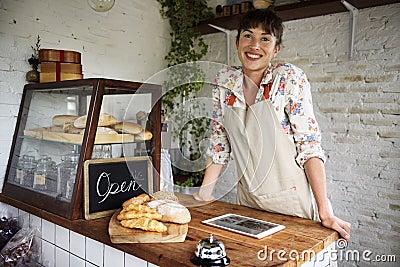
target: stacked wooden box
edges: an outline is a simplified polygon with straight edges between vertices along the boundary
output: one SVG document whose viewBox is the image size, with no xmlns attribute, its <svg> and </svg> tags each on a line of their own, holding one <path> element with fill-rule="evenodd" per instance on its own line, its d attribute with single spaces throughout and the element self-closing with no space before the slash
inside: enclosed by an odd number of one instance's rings
<svg viewBox="0 0 400 267">
<path fill-rule="evenodd" d="M 74 51 L 61 50 L 49 49 L 40 49 L 39 53 L 40 67 L 40 82 L 50 82 L 68 80 L 83 79 L 81 60 L 81 53 Z"/>
</svg>

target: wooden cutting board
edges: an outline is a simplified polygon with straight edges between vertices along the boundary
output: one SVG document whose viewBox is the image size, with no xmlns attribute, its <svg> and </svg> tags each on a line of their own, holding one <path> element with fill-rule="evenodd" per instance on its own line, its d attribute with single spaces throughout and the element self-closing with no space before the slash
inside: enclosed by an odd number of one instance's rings
<svg viewBox="0 0 400 267">
<path fill-rule="evenodd" d="M 167 226 L 167 231 L 163 233 L 145 231 L 138 229 L 131 229 L 123 227 L 117 219 L 117 216 L 121 210 L 120 209 L 115 212 L 110 220 L 108 229 L 110 237 L 112 243 L 161 243 L 184 242 L 188 231 L 188 224 L 163 223 Z"/>
</svg>

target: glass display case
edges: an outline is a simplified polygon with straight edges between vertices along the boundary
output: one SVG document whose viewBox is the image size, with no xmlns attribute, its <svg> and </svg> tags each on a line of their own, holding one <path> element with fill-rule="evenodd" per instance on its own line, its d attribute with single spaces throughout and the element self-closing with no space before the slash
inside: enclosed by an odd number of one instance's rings
<svg viewBox="0 0 400 267">
<path fill-rule="evenodd" d="M 69 219 L 78 219 L 83 217 L 83 163 L 90 159 L 150 156 L 153 167 L 154 190 L 158 190 L 159 182 L 161 135 L 161 86 L 158 85 L 98 78 L 37 84 L 27 84 L 24 89 L 5 179 L 2 194 Z"/>
</svg>

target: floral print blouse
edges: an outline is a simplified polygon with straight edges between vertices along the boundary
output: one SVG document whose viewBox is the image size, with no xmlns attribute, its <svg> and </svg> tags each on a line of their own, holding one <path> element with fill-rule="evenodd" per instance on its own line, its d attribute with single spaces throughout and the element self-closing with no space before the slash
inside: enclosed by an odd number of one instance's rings
<svg viewBox="0 0 400 267">
<path fill-rule="evenodd" d="M 321 136 L 318 125 L 313 112 L 311 92 L 310 85 L 304 72 L 299 68 L 291 64 L 281 64 L 273 65 L 271 64 L 264 73 L 259 90 L 256 96 L 255 103 L 264 100 L 264 88 L 269 88 L 269 98 L 284 132 L 295 144 L 297 151 L 296 163 L 302 168 L 309 158 L 317 157 L 325 161 L 325 157 L 321 145 Z M 243 80 L 243 73 L 241 67 L 232 66 L 221 70 L 215 79 L 213 90 L 213 100 L 214 106 L 212 115 L 213 119 L 212 132 L 210 138 L 210 146 L 207 151 L 207 156 L 211 157 L 214 163 L 219 164 L 226 164 L 230 159 L 230 155 L 231 149 L 226 131 L 223 126 L 224 109 L 229 105 L 235 107 L 246 108 L 242 86 Z M 234 98 L 230 97 L 233 93 Z"/>
</svg>

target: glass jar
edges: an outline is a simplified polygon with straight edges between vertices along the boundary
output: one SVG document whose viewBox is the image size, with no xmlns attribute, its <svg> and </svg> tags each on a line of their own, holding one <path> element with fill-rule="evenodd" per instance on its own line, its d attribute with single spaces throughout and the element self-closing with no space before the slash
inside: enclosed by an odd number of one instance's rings
<svg viewBox="0 0 400 267">
<path fill-rule="evenodd" d="M 49 156 L 47 159 L 48 163 L 47 161 L 48 170 L 47 168 L 46 186 L 46 190 L 53 193 L 57 191 L 57 175 L 58 177 L 57 170 L 57 165 L 55 161 L 53 161 Z"/>
<path fill-rule="evenodd" d="M 16 166 L 16 174 L 14 180 L 15 183 L 19 184 L 23 181 L 24 171 L 25 165 L 28 160 L 28 156 L 27 155 L 23 155 L 19 160 Z"/>
<path fill-rule="evenodd" d="M 102 150 L 103 154 L 102 152 L 102 158 L 112 158 L 112 146 L 110 145 L 103 145 Z"/>
<path fill-rule="evenodd" d="M 27 160 L 25 163 L 21 184 L 28 187 L 33 187 L 34 173 L 36 169 L 36 165 L 37 163 L 34 156 L 27 156 Z"/>
<path fill-rule="evenodd" d="M 73 187 L 76 177 L 78 161 L 79 161 L 79 156 L 80 155 L 73 152 L 71 153 L 66 155 L 62 157 L 62 161 L 58 166 L 57 190 L 58 195 L 65 198 L 70 199 L 72 195 Z M 69 183 L 69 187 L 71 188 L 68 188 L 68 182 Z M 74 181 L 69 181 L 72 180 Z"/>
<path fill-rule="evenodd" d="M 39 158 L 36 169 L 34 172 L 33 183 L 33 188 L 37 190 L 45 191 L 46 189 L 46 180 L 48 173 L 48 160 L 44 157 L 40 159 Z"/>
</svg>

